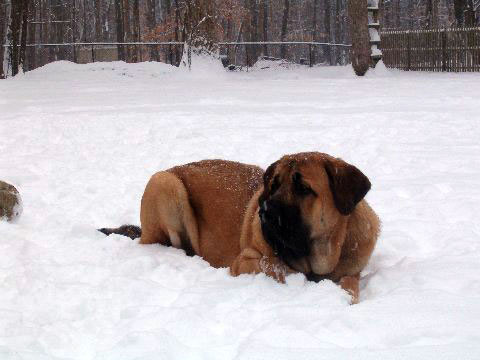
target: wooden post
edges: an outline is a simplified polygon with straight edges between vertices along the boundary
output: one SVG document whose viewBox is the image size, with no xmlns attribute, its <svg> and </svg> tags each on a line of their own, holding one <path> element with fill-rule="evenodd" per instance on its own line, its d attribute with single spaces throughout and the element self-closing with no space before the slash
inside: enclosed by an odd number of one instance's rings
<svg viewBox="0 0 480 360">
<path fill-rule="evenodd" d="M 411 38 L 410 31 L 408 31 L 406 35 L 407 35 L 407 69 L 405 70 L 410 71 L 411 69 Z"/>
<path fill-rule="evenodd" d="M 442 72 L 446 72 L 447 70 L 447 49 L 446 51 L 447 35 L 445 30 L 443 31 L 442 32 L 441 38 L 442 52 Z"/>
<path fill-rule="evenodd" d="M 309 45 L 309 66 L 312 67 L 313 65 L 313 51 L 312 46 L 314 45 L 310 44 Z"/>
</svg>

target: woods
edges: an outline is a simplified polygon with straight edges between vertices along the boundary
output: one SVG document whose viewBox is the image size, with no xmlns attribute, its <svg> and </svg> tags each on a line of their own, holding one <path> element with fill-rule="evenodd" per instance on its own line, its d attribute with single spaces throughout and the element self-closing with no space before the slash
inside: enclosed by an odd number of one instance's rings
<svg viewBox="0 0 480 360">
<path fill-rule="evenodd" d="M 183 46 L 174 44 L 156 45 L 138 45 L 133 43 L 159 42 L 188 43 L 212 51 L 219 51 L 230 63 L 253 65 L 260 56 L 285 59 L 295 62 L 325 63 L 330 65 L 343 64 L 349 62 L 349 54 L 341 47 L 319 46 L 312 47 L 280 44 L 242 45 L 214 46 L 220 42 L 312 42 L 350 44 L 352 39 L 349 25 L 348 0 L 123 0 L 0 0 L 0 42 L 9 47 L 0 49 L 0 78 L 7 73 L 14 75 L 22 70 L 29 70 L 52 61 L 65 59 L 76 62 L 123 60 L 133 62 L 154 60 L 179 65 L 182 57 Z M 393 29 L 414 30 L 474 26 L 479 24 L 480 0 L 380 0 L 381 14 L 380 22 L 384 30 Z"/>
</svg>

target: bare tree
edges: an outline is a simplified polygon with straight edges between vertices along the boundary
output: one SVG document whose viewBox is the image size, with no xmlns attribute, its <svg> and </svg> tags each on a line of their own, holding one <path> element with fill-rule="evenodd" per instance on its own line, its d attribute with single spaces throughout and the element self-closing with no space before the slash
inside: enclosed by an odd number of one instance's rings
<svg viewBox="0 0 480 360">
<path fill-rule="evenodd" d="M 371 53 L 368 29 L 368 14 L 365 0 L 348 0 L 348 8 L 350 28 L 352 41 L 352 65 L 355 72 L 358 76 L 363 76 L 368 70 L 370 63 L 370 57 Z"/>
<path fill-rule="evenodd" d="M 314 0 L 313 8 L 312 21 L 312 41 L 316 43 L 318 35 L 317 21 L 319 4 L 319 0 Z M 312 65 L 316 63 L 316 53 L 317 52 L 313 51 L 311 57 L 311 59 Z"/>
<path fill-rule="evenodd" d="M 28 11 L 30 0 L 19 0 L 17 1 L 13 1 L 11 5 L 11 12 L 10 16 L 11 20 L 10 27 L 10 34 L 11 38 L 10 49 L 10 60 L 12 67 L 12 75 L 15 76 L 24 65 L 26 48 L 27 29 Z"/>
<path fill-rule="evenodd" d="M 331 41 L 331 0 L 325 0 L 324 17 L 324 24 L 325 42 L 328 42 L 327 43 Z M 324 48 L 324 54 L 327 60 L 330 65 L 334 65 L 333 59 L 331 55 L 331 48 L 327 46 L 327 47 Z"/>
<path fill-rule="evenodd" d="M 121 0 L 116 0 L 115 3 L 115 7 L 116 29 L 116 39 L 117 43 L 123 43 L 125 39 L 124 38 L 123 15 L 122 17 L 123 9 L 123 1 Z M 125 49 L 123 45 L 117 45 L 118 52 L 118 56 L 119 60 L 126 60 L 125 51 Z"/>
<path fill-rule="evenodd" d="M 2 19 L 2 21 L 0 21 L 0 79 L 1 79 L 5 78 L 4 69 L 4 53 L 5 49 L 2 45 L 5 43 L 6 35 L 5 26 L 7 21 L 3 21 L 3 19 L 7 20 L 6 6 L 6 2 L 2 1 L 1 3 L 0 1 L 0 19 Z"/>
<path fill-rule="evenodd" d="M 284 0 L 284 4 L 281 33 L 281 40 L 282 42 L 286 41 L 288 26 L 290 4 L 290 1 L 288 0 Z M 287 54 L 287 46 L 283 44 L 281 46 L 281 56 L 284 60 L 285 59 Z"/>
<path fill-rule="evenodd" d="M 257 0 L 245 0 L 245 7 L 249 12 L 249 21 L 247 29 L 247 41 L 252 42 L 258 42 L 258 4 Z M 257 60 L 258 56 L 257 51 L 257 47 L 254 45 L 248 45 L 246 48 L 247 62 L 249 66 L 253 65 Z"/>
<path fill-rule="evenodd" d="M 94 11 L 95 18 L 94 16 L 95 22 L 95 41 L 102 41 L 102 26 L 101 15 L 102 13 L 101 0 L 94 0 L 94 5 L 95 13 Z"/>
<path fill-rule="evenodd" d="M 146 8 L 147 6 L 146 17 L 147 27 L 149 31 L 153 31 L 155 29 L 156 25 L 156 1 L 154 0 L 147 0 Z M 155 46 L 151 46 L 150 49 L 150 56 L 151 60 L 158 61 L 159 61 L 158 50 Z"/>
<path fill-rule="evenodd" d="M 425 25 L 426 29 L 438 28 L 438 0 L 426 0 L 426 7 L 425 20 L 426 18 Z"/>
<path fill-rule="evenodd" d="M 133 18 L 132 35 L 132 39 L 135 43 L 140 41 L 140 19 L 139 0 L 133 0 Z M 139 60 L 139 50 L 138 46 L 133 47 L 131 62 L 138 62 Z"/>
<path fill-rule="evenodd" d="M 264 42 L 268 42 L 268 4 L 269 0 L 263 0 L 263 40 Z M 265 56 L 268 56 L 268 46 L 265 44 L 263 47 L 263 51 Z"/>
</svg>

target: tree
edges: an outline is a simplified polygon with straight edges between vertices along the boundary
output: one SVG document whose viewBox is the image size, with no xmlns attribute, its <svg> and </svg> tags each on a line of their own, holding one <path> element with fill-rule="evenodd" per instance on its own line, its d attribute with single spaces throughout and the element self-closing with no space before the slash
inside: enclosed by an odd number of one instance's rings
<svg viewBox="0 0 480 360">
<path fill-rule="evenodd" d="M 135 43 L 140 41 L 140 19 L 139 0 L 133 0 L 133 22 L 132 35 L 132 39 Z M 132 54 L 132 58 L 131 61 L 134 62 L 138 62 L 139 60 L 138 55 L 139 57 L 139 50 L 138 46 L 134 46 Z"/>
<path fill-rule="evenodd" d="M 263 40 L 264 42 L 268 42 L 268 1 L 270 0 L 263 0 Z M 263 47 L 264 55 L 268 57 L 268 46 L 265 44 Z"/>
<path fill-rule="evenodd" d="M 473 0 L 466 0 L 465 13 L 465 24 L 467 27 L 471 27 L 475 26 L 476 21 L 475 16 L 475 9 Z"/>
<path fill-rule="evenodd" d="M 4 53 L 5 49 L 2 45 L 5 43 L 6 35 L 5 27 L 6 21 L 4 22 L 0 22 L 0 79 L 1 79 L 5 78 L 4 69 Z M 0 19 L 7 19 L 6 8 L 6 3 L 2 2 L 0 2 Z"/>
<path fill-rule="evenodd" d="M 426 29 L 438 28 L 438 0 L 426 0 L 426 12 L 425 16 L 426 20 L 425 25 Z"/>
<path fill-rule="evenodd" d="M 331 39 L 331 4 L 330 0 L 325 0 L 324 19 L 325 42 L 329 43 Z M 331 49 L 328 45 L 324 49 L 324 54 L 327 60 L 330 65 L 334 65 L 333 60 L 331 54 Z"/>
<path fill-rule="evenodd" d="M 14 76 L 18 74 L 19 70 L 23 68 L 25 60 L 27 29 L 28 11 L 30 0 L 20 0 L 16 1 L 13 1 L 11 5 L 11 10 L 10 19 L 11 17 L 10 32 L 11 39 L 10 48 L 10 60 L 12 67 L 12 75 Z"/>
<path fill-rule="evenodd" d="M 318 41 L 317 40 L 318 33 L 317 24 L 318 6 L 319 0 L 314 0 L 313 12 L 312 17 L 313 15 L 312 24 L 312 41 L 314 42 Z M 316 55 L 315 57 L 316 52 L 314 50 L 312 53 L 311 59 L 312 65 L 316 63 Z"/>
<path fill-rule="evenodd" d="M 101 12 L 101 0 L 94 0 L 95 10 L 95 41 L 99 42 L 103 40 L 102 37 L 102 31 Z"/>
<path fill-rule="evenodd" d="M 247 41 L 252 42 L 258 42 L 258 4 L 257 0 L 245 0 L 245 8 L 248 9 L 249 15 L 249 21 L 247 29 Z M 247 62 L 249 66 L 253 65 L 256 61 L 258 57 L 257 47 L 254 45 L 249 45 L 246 47 L 247 55 Z"/>
<path fill-rule="evenodd" d="M 147 8 L 146 15 L 147 27 L 150 32 L 154 30 L 156 26 L 156 1 L 154 0 L 147 0 L 147 5 L 146 3 Z M 159 61 L 158 50 L 155 46 L 151 46 L 150 49 L 150 56 L 151 60 L 158 61 Z"/>
<path fill-rule="evenodd" d="M 368 70 L 370 63 L 371 50 L 370 45 L 368 27 L 368 14 L 365 0 L 349 0 L 348 3 L 349 23 L 351 32 L 352 44 L 352 54 L 351 56 L 353 69 L 358 76 L 363 76 Z"/>
<path fill-rule="evenodd" d="M 117 43 L 123 43 L 124 41 L 124 35 L 123 18 L 122 14 L 123 10 L 123 1 L 121 0 L 116 0 L 115 3 L 115 8 L 116 30 L 116 39 Z M 119 60 L 126 60 L 125 51 L 125 50 L 123 45 L 117 45 L 118 57 Z"/>
<path fill-rule="evenodd" d="M 281 40 L 282 42 L 286 41 L 288 25 L 289 16 L 290 2 L 289 0 L 285 0 L 284 3 L 283 16 L 282 20 L 281 35 Z M 287 53 L 287 46 L 283 44 L 281 46 L 281 58 L 285 60 Z"/>
</svg>

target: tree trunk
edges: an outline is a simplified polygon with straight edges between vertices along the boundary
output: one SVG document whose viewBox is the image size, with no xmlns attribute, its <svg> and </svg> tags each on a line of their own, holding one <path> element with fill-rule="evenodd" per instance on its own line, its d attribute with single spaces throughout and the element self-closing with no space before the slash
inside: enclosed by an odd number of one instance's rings
<svg viewBox="0 0 480 360">
<path fill-rule="evenodd" d="M 409 0 L 408 5 L 408 27 L 411 31 L 412 30 L 414 29 L 415 5 L 415 0 Z"/>
<path fill-rule="evenodd" d="M 124 37 L 123 18 L 122 14 L 123 10 L 122 1 L 120 0 L 116 0 L 115 2 L 115 6 L 116 28 L 116 37 L 117 43 L 123 43 L 124 41 Z M 125 53 L 125 49 L 123 45 L 118 45 L 117 47 L 118 55 L 118 59 L 121 60 L 125 61 L 126 60 Z"/>
<path fill-rule="evenodd" d="M 331 40 L 331 0 L 325 0 L 325 11 L 324 15 L 325 35 L 325 42 L 329 43 Z M 324 54 L 326 58 L 326 59 L 330 65 L 334 65 L 333 60 L 331 54 L 331 47 L 327 46 L 326 46 L 324 50 Z"/>
<path fill-rule="evenodd" d="M 316 42 L 317 41 L 318 31 L 317 26 L 317 22 L 318 6 L 319 0 L 314 0 L 313 9 L 312 31 L 312 42 Z M 312 48 L 311 61 L 311 65 L 314 65 L 316 62 L 316 48 L 314 45 Z"/>
<path fill-rule="evenodd" d="M 133 19 L 132 40 L 135 42 L 140 42 L 139 35 L 140 37 L 140 17 L 139 4 L 139 0 L 134 0 L 133 5 Z M 132 62 L 134 62 L 135 63 L 139 61 L 139 55 L 141 50 L 138 46 L 134 46 L 132 50 Z"/>
<path fill-rule="evenodd" d="M 284 5 L 282 22 L 281 35 L 281 41 L 284 42 L 286 41 L 287 32 L 289 16 L 290 1 L 289 0 L 285 0 Z M 287 46 L 285 45 L 281 45 L 281 57 L 282 59 L 286 59 L 287 55 Z"/>
<path fill-rule="evenodd" d="M 178 0 L 175 0 L 175 41 L 179 43 L 180 37 L 180 10 L 178 2 Z M 183 47 L 181 51 L 178 45 L 176 45 L 175 48 L 175 65 L 179 67 L 183 50 Z M 185 40 L 184 36 L 182 35 L 181 41 L 184 42 Z M 183 30 L 182 33 L 183 35 Z"/>
<path fill-rule="evenodd" d="M 465 13 L 465 26 L 468 27 L 474 27 L 476 22 L 474 6 L 473 0 L 466 0 Z"/>
<path fill-rule="evenodd" d="M 264 42 L 268 42 L 268 1 L 270 0 L 263 0 L 263 40 Z M 263 52 L 265 56 L 269 56 L 268 47 L 265 43 L 263 47 Z"/>
<path fill-rule="evenodd" d="M 457 27 L 463 27 L 465 22 L 464 23 L 465 18 L 464 15 L 465 5 L 465 0 L 454 0 L 454 11 L 456 22 Z"/>
<path fill-rule="evenodd" d="M 65 21 L 68 17 L 66 13 L 67 9 L 65 5 L 62 0 L 58 0 L 52 5 L 53 20 L 58 21 Z M 53 41 L 56 43 L 60 44 L 65 42 L 65 31 L 66 27 L 65 23 L 55 23 L 51 28 L 54 34 Z M 62 47 L 56 47 L 56 60 L 62 60 L 67 59 L 67 51 L 66 47 L 60 46 Z"/>
<path fill-rule="evenodd" d="M 28 26 L 28 16 L 29 6 L 30 0 L 24 0 L 20 3 L 22 3 L 22 8 L 21 13 L 22 11 L 21 23 L 22 21 L 21 30 L 20 50 L 19 57 L 19 67 L 21 67 L 24 73 L 26 71 L 25 67 L 26 53 L 26 45 Z"/>
<path fill-rule="evenodd" d="M 26 63 L 27 61 L 28 69 L 26 70 L 33 70 L 36 66 L 36 47 L 29 47 L 27 50 Z M 30 22 L 28 32 L 28 44 L 35 44 L 36 29 L 36 25 Z M 37 7 L 35 3 L 32 3 L 29 8 L 29 17 L 34 21 L 37 19 L 36 12 Z"/>
<path fill-rule="evenodd" d="M 248 10 L 250 14 L 250 19 L 248 29 L 247 37 L 247 41 L 252 42 L 258 42 L 258 9 L 256 0 L 246 0 L 245 5 Z M 257 49 L 255 45 L 246 45 L 247 56 L 247 60 L 248 66 L 252 66 L 256 62 L 257 58 Z"/>
<path fill-rule="evenodd" d="M 120 0 L 123 2 L 122 11 L 123 22 L 124 40 L 126 42 L 130 42 L 131 40 L 131 34 L 130 15 L 130 11 L 129 0 Z M 127 45 L 126 48 L 126 52 L 125 57 L 126 62 L 131 62 L 132 60 L 132 50 L 131 46 Z"/>
<path fill-rule="evenodd" d="M 397 29 L 401 28 L 401 5 L 400 0 L 396 0 L 395 7 L 395 26 Z"/>
<path fill-rule="evenodd" d="M 426 3 L 426 13 L 425 15 L 426 21 L 425 25 L 426 29 L 430 29 L 437 28 L 438 26 L 438 0 L 427 0 Z"/>
<path fill-rule="evenodd" d="M 101 0 L 96 0 L 94 1 L 95 15 L 95 41 L 100 43 L 103 39 L 102 35 L 101 8 Z"/>
<path fill-rule="evenodd" d="M 147 0 L 147 17 L 146 15 L 147 24 L 149 31 L 153 31 L 155 29 L 156 25 L 156 7 L 155 5 L 156 1 L 154 0 Z M 157 61 L 159 61 L 158 54 L 158 50 L 156 46 L 151 46 L 150 49 L 150 60 Z"/>
<path fill-rule="evenodd" d="M 74 44 L 76 43 L 77 39 L 77 26 L 76 5 L 76 0 L 73 0 L 71 14 L 71 23 L 72 29 L 71 27 L 72 35 L 72 43 Z M 73 63 L 77 63 L 77 50 L 75 45 L 72 48 Z"/>
<path fill-rule="evenodd" d="M 5 47 L 1 46 L 1 45 L 6 44 L 6 36 L 5 26 L 7 21 L 6 6 L 2 4 L 1 6 L 0 4 L 0 19 L 5 19 L 5 22 L 0 23 L 0 80 L 5 78 L 4 67 L 4 61 Z"/>
<path fill-rule="evenodd" d="M 355 72 L 359 76 L 363 76 L 369 70 L 371 50 L 370 45 L 368 27 L 368 19 L 367 4 L 366 0 L 348 0 L 348 8 L 350 27 L 352 42 L 352 65 Z"/>
<path fill-rule="evenodd" d="M 342 43 L 342 26 L 343 22 L 342 15 L 342 1 L 340 0 L 336 0 L 335 19 L 335 30 L 334 43 Z M 339 47 L 334 47 L 335 51 L 335 64 L 337 64 L 341 63 L 341 48 Z"/>
<path fill-rule="evenodd" d="M 19 64 L 18 47 L 20 35 L 21 24 L 21 20 L 22 16 L 21 11 L 22 3 L 19 1 L 13 1 L 11 4 L 11 12 L 10 16 L 11 20 L 10 27 L 10 37 L 11 41 L 10 54 L 10 61 L 12 68 L 12 75 L 15 76 L 19 71 Z"/>
</svg>

